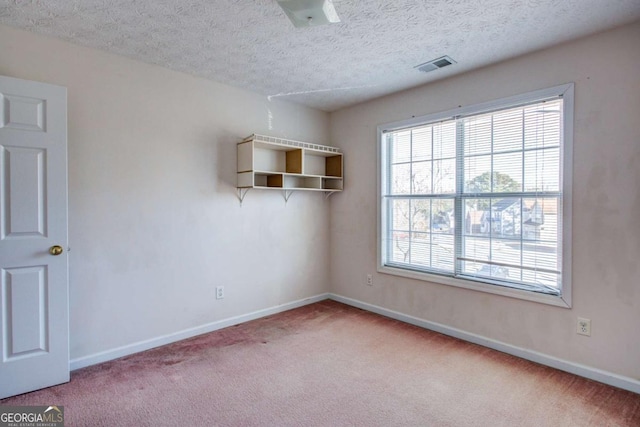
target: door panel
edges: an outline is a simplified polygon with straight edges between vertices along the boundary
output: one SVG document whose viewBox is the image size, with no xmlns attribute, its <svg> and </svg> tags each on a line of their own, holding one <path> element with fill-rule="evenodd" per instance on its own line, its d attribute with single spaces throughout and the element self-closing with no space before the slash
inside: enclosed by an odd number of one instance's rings
<svg viewBox="0 0 640 427">
<path fill-rule="evenodd" d="M 4 101 L 0 107 L 2 109 L 1 113 L 4 120 L 0 121 L 0 127 L 4 127 L 25 130 L 45 132 L 45 121 L 46 117 L 45 110 L 45 100 L 41 99 L 7 94 L 3 96 Z"/>
<path fill-rule="evenodd" d="M 67 159 L 66 88 L 0 76 L 0 398 L 22 393 L 69 381 L 67 214 Z M 55 245 L 62 246 L 63 252 L 53 256 L 48 249 Z"/>
<path fill-rule="evenodd" d="M 0 202 L 8 211 L 2 213 L 2 229 L 0 236 L 5 239 L 32 237 L 46 237 L 46 206 L 44 198 L 46 194 L 45 181 L 45 150 L 41 149 L 4 146 L 1 153 L 2 169 L 6 172 L 4 190 L 0 195 L 2 199 Z"/>
<path fill-rule="evenodd" d="M 46 314 L 47 300 L 46 296 L 48 287 L 46 276 L 46 266 L 36 266 L 27 268 L 7 269 L 3 270 L 2 280 L 3 300 L 7 302 L 4 308 L 5 318 L 5 331 L 4 335 L 7 360 L 33 356 L 48 351 L 47 337 L 48 333 L 48 320 Z"/>
</svg>

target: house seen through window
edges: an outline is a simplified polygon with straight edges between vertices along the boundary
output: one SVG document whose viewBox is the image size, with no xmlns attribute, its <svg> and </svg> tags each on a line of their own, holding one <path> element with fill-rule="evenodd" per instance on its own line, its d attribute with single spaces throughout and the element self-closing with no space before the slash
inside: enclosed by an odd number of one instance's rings
<svg viewBox="0 0 640 427">
<path fill-rule="evenodd" d="M 381 271 L 390 273 L 406 271 L 429 274 L 424 279 L 432 280 L 435 275 L 475 283 L 480 283 L 556 296 L 566 295 L 569 275 L 564 258 L 569 254 L 568 242 L 563 239 L 566 213 L 565 193 L 570 191 L 570 140 L 566 137 L 571 115 L 567 97 L 572 95 L 572 84 L 517 97 L 380 127 L 380 260 Z"/>
</svg>

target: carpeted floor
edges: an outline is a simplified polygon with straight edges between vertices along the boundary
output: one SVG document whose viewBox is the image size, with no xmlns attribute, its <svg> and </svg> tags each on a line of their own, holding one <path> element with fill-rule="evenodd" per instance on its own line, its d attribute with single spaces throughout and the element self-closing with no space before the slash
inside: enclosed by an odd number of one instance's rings
<svg viewBox="0 0 640 427">
<path fill-rule="evenodd" d="M 440 426 L 640 426 L 640 395 L 615 388 L 331 301 L 318 303 L 73 372 L 70 383 L 0 401 L 1 405 L 64 405 L 66 426 Z"/>
</svg>

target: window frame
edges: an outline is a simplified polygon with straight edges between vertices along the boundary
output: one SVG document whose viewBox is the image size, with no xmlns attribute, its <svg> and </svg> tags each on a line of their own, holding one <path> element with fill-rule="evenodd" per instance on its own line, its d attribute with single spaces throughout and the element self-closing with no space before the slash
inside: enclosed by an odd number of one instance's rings
<svg viewBox="0 0 640 427">
<path fill-rule="evenodd" d="M 548 88 L 435 113 L 400 121 L 383 124 L 377 127 L 377 147 L 378 151 L 377 178 L 377 271 L 381 273 L 494 294 L 567 308 L 571 307 L 572 266 L 571 249 L 572 224 L 571 226 L 572 211 L 573 141 L 574 113 L 574 82 Z M 465 116 L 514 107 L 524 104 L 549 99 L 555 97 L 563 97 L 562 140 L 562 148 L 560 154 L 562 189 L 562 286 L 559 296 L 493 284 L 488 280 L 454 277 L 428 272 L 409 269 L 396 266 L 385 265 L 387 255 L 386 240 L 387 215 L 384 194 L 389 166 L 384 135 L 389 132 L 450 119 L 460 116 Z"/>
</svg>

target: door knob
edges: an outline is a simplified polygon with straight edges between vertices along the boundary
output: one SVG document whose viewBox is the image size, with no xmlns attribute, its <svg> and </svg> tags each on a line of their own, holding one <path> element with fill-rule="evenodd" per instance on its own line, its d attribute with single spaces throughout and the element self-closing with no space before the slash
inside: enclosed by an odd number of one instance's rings
<svg viewBox="0 0 640 427">
<path fill-rule="evenodd" d="M 62 254 L 63 250 L 63 248 L 62 247 L 58 245 L 55 245 L 51 247 L 50 246 L 49 253 L 52 255 L 56 256 Z"/>
</svg>

